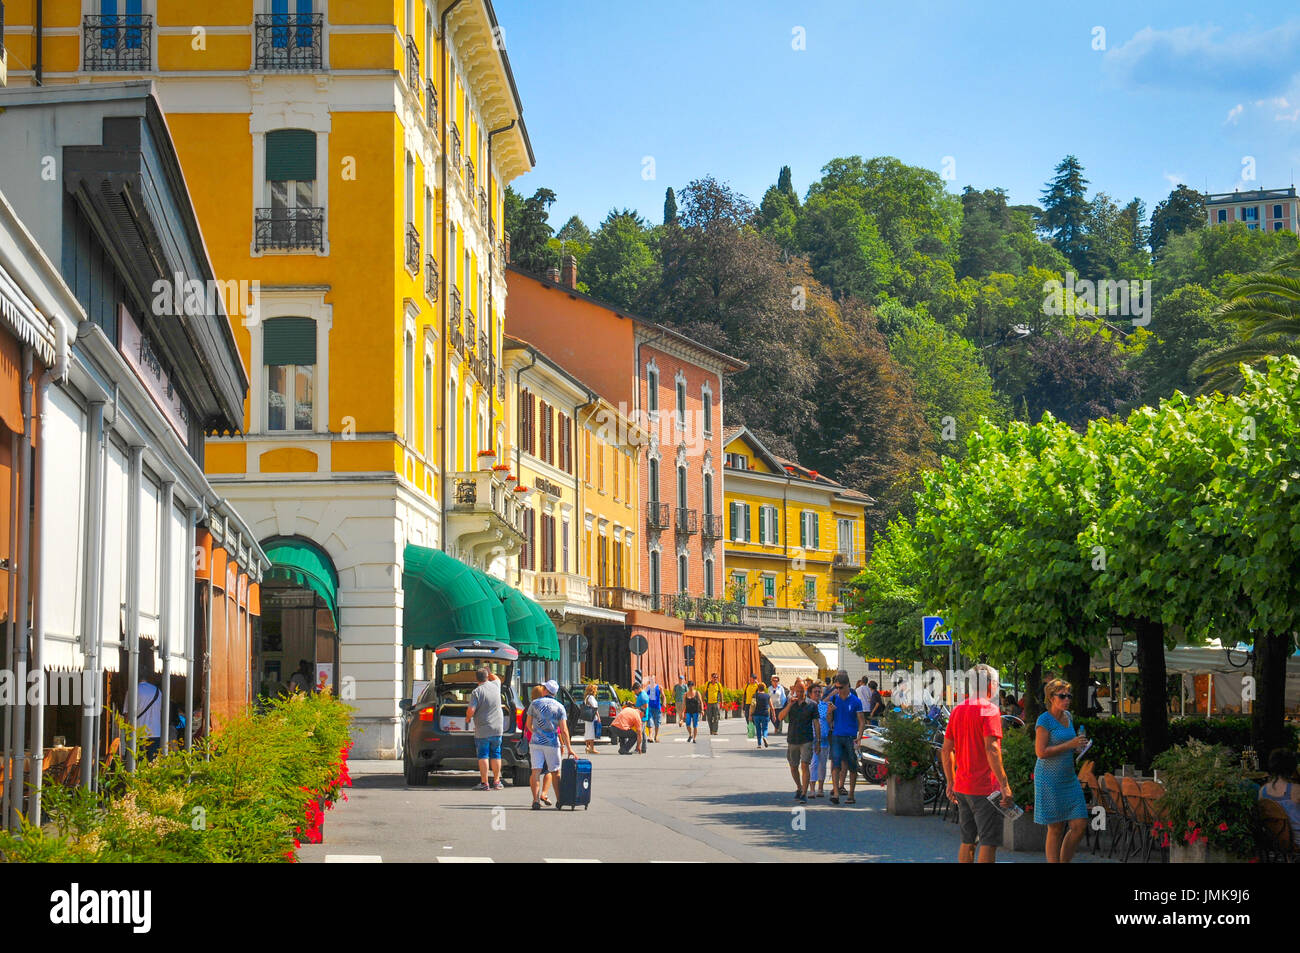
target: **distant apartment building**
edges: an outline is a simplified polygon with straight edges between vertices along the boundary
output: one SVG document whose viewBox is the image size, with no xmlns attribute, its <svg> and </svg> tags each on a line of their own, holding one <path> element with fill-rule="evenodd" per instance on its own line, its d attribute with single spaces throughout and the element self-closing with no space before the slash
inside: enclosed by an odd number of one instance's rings
<svg viewBox="0 0 1300 953">
<path fill-rule="evenodd" d="M 1300 232 L 1300 201 L 1294 186 L 1286 189 L 1263 189 L 1206 195 L 1205 204 L 1208 224 L 1212 226 L 1236 223 L 1244 223 L 1248 229 L 1253 230 Z"/>
</svg>

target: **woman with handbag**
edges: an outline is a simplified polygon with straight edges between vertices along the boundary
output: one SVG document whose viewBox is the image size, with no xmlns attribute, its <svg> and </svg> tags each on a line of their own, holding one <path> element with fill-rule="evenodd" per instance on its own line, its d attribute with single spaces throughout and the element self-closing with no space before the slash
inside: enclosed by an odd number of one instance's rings
<svg viewBox="0 0 1300 953">
<path fill-rule="evenodd" d="M 597 695 L 597 687 L 594 683 L 586 686 L 582 710 L 584 729 L 583 739 L 585 743 L 587 754 L 596 754 L 596 741 L 599 736 L 600 727 Z"/>
</svg>

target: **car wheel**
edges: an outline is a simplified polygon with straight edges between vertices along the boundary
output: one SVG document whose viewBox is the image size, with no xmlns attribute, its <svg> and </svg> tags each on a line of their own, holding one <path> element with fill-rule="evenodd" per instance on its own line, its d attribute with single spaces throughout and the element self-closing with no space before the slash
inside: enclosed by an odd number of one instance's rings
<svg viewBox="0 0 1300 953">
<path fill-rule="evenodd" d="M 427 768 L 418 768 L 408 761 L 405 768 L 405 779 L 407 784 L 411 786 L 423 786 L 427 784 L 429 771 Z"/>
<path fill-rule="evenodd" d="M 514 768 L 513 781 L 514 786 L 529 786 L 531 777 L 531 770 L 527 767 L 518 765 Z"/>
</svg>

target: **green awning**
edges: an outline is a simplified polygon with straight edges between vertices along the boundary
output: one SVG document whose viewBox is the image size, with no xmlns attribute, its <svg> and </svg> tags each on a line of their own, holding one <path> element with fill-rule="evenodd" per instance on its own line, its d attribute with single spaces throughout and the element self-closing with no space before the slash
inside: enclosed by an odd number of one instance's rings
<svg viewBox="0 0 1300 953">
<path fill-rule="evenodd" d="M 510 637 L 510 644 L 517 648 L 522 656 L 539 657 L 542 646 L 537 633 L 536 618 L 529 601 L 520 591 L 493 577 L 486 576 L 488 583 L 504 606 Z"/>
<path fill-rule="evenodd" d="M 538 603 L 525 597 L 535 618 L 536 636 L 540 647 L 534 656 L 545 660 L 559 661 L 560 656 L 558 634 L 554 624 L 545 611 Z"/>
<path fill-rule="evenodd" d="M 457 638 L 478 637 L 493 639 L 512 644 L 504 606 L 487 581 L 489 577 L 441 551 L 408 544 L 404 551 L 403 587 L 404 591 L 403 645 L 419 648 L 432 648 Z"/>
<path fill-rule="evenodd" d="M 333 618 L 337 632 L 338 626 L 338 578 L 330 559 L 320 547 L 306 540 L 296 539 L 283 539 L 264 545 L 264 550 L 271 563 L 271 567 L 264 578 L 284 580 L 311 590 L 321 597 Z"/>
</svg>

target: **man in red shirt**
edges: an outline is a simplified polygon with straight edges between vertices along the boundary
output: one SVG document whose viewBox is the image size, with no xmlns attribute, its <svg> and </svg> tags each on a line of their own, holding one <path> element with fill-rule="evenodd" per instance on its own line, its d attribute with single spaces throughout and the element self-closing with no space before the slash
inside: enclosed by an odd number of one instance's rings
<svg viewBox="0 0 1300 953">
<path fill-rule="evenodd" d="M 947 724 L 941 758 L 947 782 L 948 798 L 958 806 L 962 841 L 958 859 L 961 864 L 975 861 L 975 846 L 979 845 L 979 863 L 994 863 L 997 848 L 1001 846 L 1003 816 L 987 798 L 998 789 L 1002 792 L 1001 805 L 1005 808 L 1013 804 L 1012 791 L 1003 766 L 1000 745 L 1002 730 L 1000 711 L 993 701 L 999 689 L 998 673 L 988 665 L 979 664 L 968 673 L 968 684 L 971 691 L 964 701 L 953 709 Z"/>
</svg>

